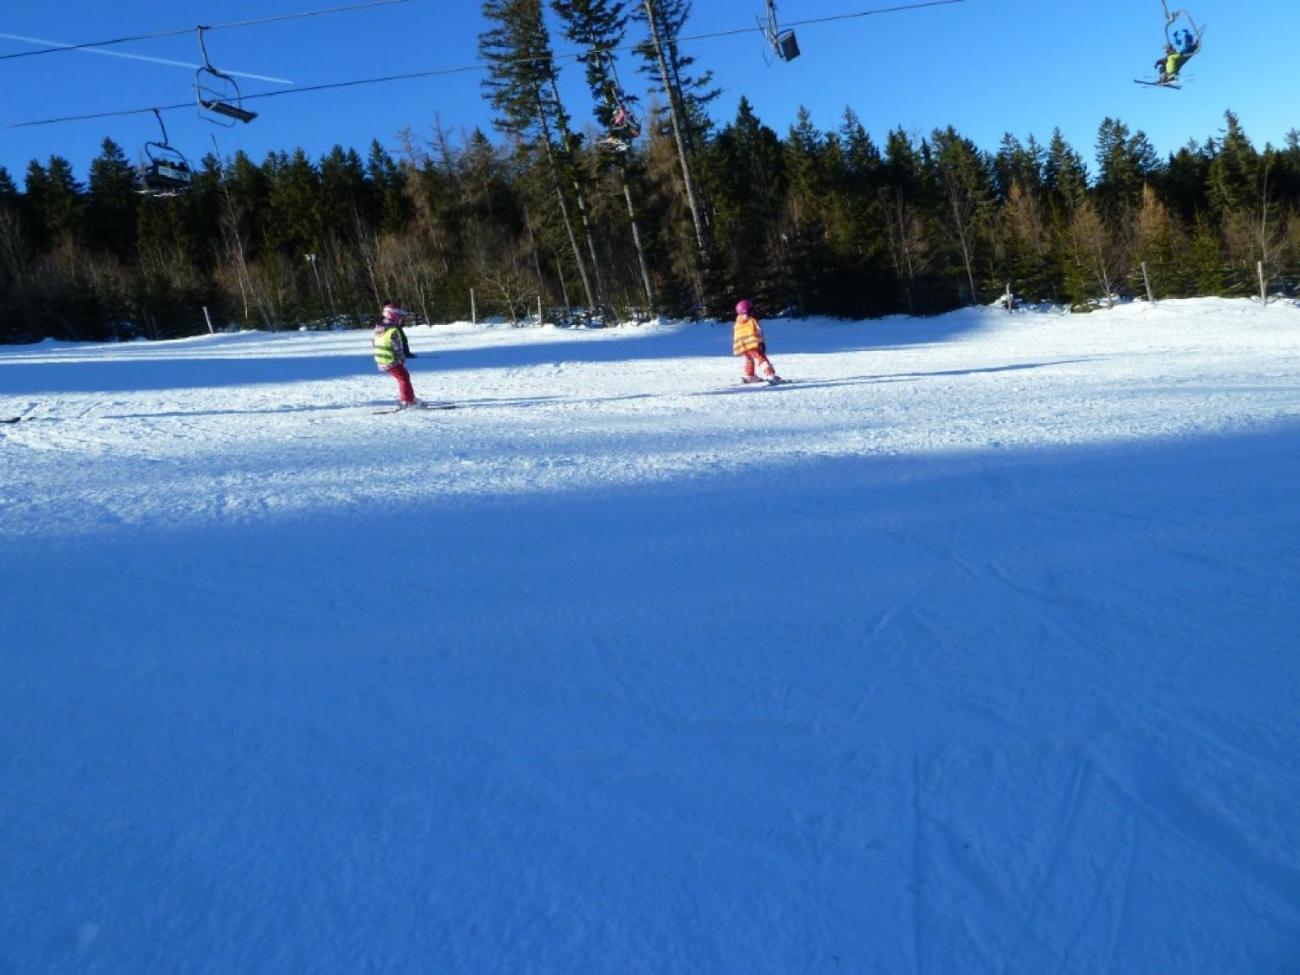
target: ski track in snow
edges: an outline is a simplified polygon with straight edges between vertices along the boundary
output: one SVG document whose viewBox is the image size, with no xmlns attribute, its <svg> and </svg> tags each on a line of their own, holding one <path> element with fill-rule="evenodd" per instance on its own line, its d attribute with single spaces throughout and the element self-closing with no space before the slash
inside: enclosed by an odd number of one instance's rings
<svg viewBox="0 0 1300 975">
<path fill-rule="evenodd" d="M 51 343 L 0 350 L 0 420 L 0 484 L 0 742 L 0 971 L 897 972 L 1300 972 L 1300 390 L 1300 307 L 1211 299 L 1127 306 L 1086 316 L 977 309 L 926 320 L 765 322 L 774 364 L 792 385 L 738 387 L 728 325 L 653 325 L 594 332 L 459 325 L 412 329 L 416 393 L 459 408 L 373 415 L 396 391 L 369 363 L 367 333 L 250 333 L 112 346 Z"/>
</svg>

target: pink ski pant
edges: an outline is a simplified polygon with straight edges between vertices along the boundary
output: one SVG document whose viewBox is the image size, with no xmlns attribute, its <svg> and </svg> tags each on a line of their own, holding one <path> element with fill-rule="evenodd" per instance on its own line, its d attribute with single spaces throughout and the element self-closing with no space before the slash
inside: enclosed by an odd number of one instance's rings
<svg viewBox="0 0 1300 975">
<path fill-rule="evenodd" d="M 396 364 L 385 370 L 397 381 L 399 388 L 399 401 L 403 403 L 412 403 L 416 399 L 409 373 L 403 364 Z"/>
<path fill-rule="evenodd" d="M 774 368 L 762 350 L 750 350 L 743 353 L 743 374 L 747 377 L 754 377 L 756 367 L 760 368 L 768 378 L 776 374 Z"/>
</svg>

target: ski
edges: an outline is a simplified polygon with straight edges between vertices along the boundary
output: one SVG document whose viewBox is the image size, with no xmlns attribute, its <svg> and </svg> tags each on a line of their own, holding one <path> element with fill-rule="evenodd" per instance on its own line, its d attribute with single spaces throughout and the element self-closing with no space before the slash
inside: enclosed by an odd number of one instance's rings
<svg viewBox="0 0 1300 975">
<path fill-rule="evenodd" d="M 1156 82 L 1134 79 L 1134 82 L 1140 85 L 1157 88 L 1168 88 L 1176 90 L 1181 90 L 1181 85 L 1173 83 L 1163 82 Z"/>
<path fill-rule="evenodd" d="M 414 404 L 382 408 L 370 411 L 375 415 L 405 412 L 409 410 L 446 410 L 456 408 L 456 403 L 441 401 L 426 402 L 421 401 Z"/>
<path fill-rule="evenodd" d="M 737 393 L 750 388 L 760 389 L 786 385 L 796 382 L 795 380 L 783 378 L 779 378 L 774 381 L 770 380 L 760 380 L 748 382 L 742 380 L 731 385 L 720 388 L 719 392 Z"/>
</svg>

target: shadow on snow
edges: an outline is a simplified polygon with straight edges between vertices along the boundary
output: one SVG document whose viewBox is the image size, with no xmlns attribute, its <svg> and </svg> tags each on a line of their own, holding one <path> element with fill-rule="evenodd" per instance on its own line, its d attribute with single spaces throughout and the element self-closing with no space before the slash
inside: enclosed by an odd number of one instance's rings
<svg viewBox="0 0 1300 975">
<path fill-rule="evenodd" d="M 687 957 L 715 970 L 810 970 L 809 958 L 839 958 L 845 971 L 904 971 L 959 957 L 963 968 L 1137 972 L 1176 969 L 1189 956 L 1204 970 L 1285 971 L 1300 954 L 1300 875 L 1289 840 L 1300 828 L 1300 657 L 1300 554 L 1300 426 L 1260 433 L 1080 449 L 826 460 L 660 484 L 498 498 L 340 504 L 308 515 L 183 528 L 125 525 L 88 537 L 21 536 L 6 542 L 16 573 L 1 623 L 0 740 L 13 743 L 0 793 L 10 836 L 2 938 L 14 969 L 170 969 L 199 957 L 218 970 L 245 968 L 247 945 L 293 969 L 365 967 L 382 944 L 388 965 L 418 968 L 441 956 L 465 971 L 529 965 L 544 970 L 666 969 Z M 73 937 L 90 919 L 104 936 L 88 948 Z"/>
</svg>

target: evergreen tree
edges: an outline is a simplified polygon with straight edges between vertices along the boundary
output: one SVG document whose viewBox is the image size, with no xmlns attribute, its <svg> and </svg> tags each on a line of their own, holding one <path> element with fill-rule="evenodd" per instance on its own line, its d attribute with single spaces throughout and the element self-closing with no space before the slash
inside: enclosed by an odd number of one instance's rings
<svg viewBox="0 0 1300 975">
<path fill-rule="evenodd" d="M 1012 133 L 1006 133 L 993 160 L 994 182 L 998 201 L 1005 202 L 1010 198 L 1013 186 L 1018 184 L 1022 192 L 1039 192 L 1043 182 L 1044 151 L 1031 135 L 1024 145 Z"/>
<path fill-rule="evenodd" d="M 64 157 L 52 156 L 44 167 L 34 160 L 29 165 L 26 177 L 25 199 L 37 245 L 42 249 L 51 249 L 56 243 L 72 241 L 79 238 L 83 230 L 85 207 L 81 186 L 74 177 L 71 165 Z"/>
<path fill-rule="evenodd" d="M 1228 277 L 1220 234 L 1204 214 L 1197 218 L 1190 245 L 1191 271 L 1197 295 L 1204 296 L 1222 295 L 1229 292 Z"/>
<path fill-rule="evenodd" d="M 1283 148 L 1275 151 L 1274 181 L 1277 189 L 1277 196 L 1280 203 L 1292 209 L 1300 204 L 1300 129 L 1293 128 L 1286 133 Z"/>
<path fill-rule="evenodd" d="M 720 264 L 720 283 L 729 295 L 756 297 L 764 308 L 781 305 L 784 297 L 776 251 L 778 225 L 787 187 L 781 143 L 775 132 L 760 122 L 748 101 L 741 97 L 734 122 L 719 133 L 701 171 L 714 207 L 716 240 Z"/>
<path fill-rule="evenodd" d="M 1210 156 L 1197 142 L 1192 141 L 1171 155 L 1155 183 L 1159 188 L 1161 198 L 1184 223 L 1193 223 L 1198 213 L 1205 211 L 1209 207 L 1208 184 Z"/>
<path fill-rule="evenodd" d="M 921 314 L 943 307 L 943 302 L 933 291 L 933 270 L 938 257 L 933 224 L 935 198 L 929 146 L 922 140 L 918 145 L 901 129 L 895 129 L 887 137 L 882 171 L 884 176 L 881 198 L 889 254 L 897 283 L 901 288 L 907 314 Z"/>
<path fill-rule="evenodd" d="M 1261 166 L 1260 156 L 1242 129 L 1236 115 L 1229 111 L 1225 116 L 1227 127 L 1224 137 L 1220 140 L 1208 166 L 1207 178 L 1209 203 L 1214 212 L 1221 218 L 1227 214 L 1252 208 L 1257 204 Z"/>
<path fill-rule="evenodd" d="M 358 226 L 376 226 L 380 221 L 380 213 L 383 207 L 378 189 L 368 176 L 366 167 L 356 149 L 345 149 L 337 144 L 321 160 L 319 166 L 320 218 L 323 225 L 336 237 L 343 241 L 355 241 Z M 386 176 L 390 172 L 380 163 L 379 168 Z"/>
<path fill-rule="evenodd" d="M 1066 141 L 1057 128 L 1053 133 L 1043 165 L 1043 186 L 1054 209 L 1068 214 L 1085 198 L 1088 186 L 1088 172 L 1082 158 Z"/>
<path fill-rule="evenodd" d="M 1140 205 L 1144 187 L 1159 168 L 1158 156 L 1144 133 L 1140 131 L 1132 134 L 1123 122 L 1108 117 L 1100 124 L 1097 145 L 1098 174 L 1095 197 L 1103 216 L 1114 219 L 1124 219 Z"/>
<path fill-rule="evenodd" d="M 852 109 L 846 108 L 836 136 L 838 170 L 831 175 L 835 219 L 831 229 L 831 242 L 837 257 L 832 273 L 838 298 L 836 309 L 846 315 L 881 315 L 898 309 L 897 286 L 891 269 L 885 232 L 886 222 L 884 201 L 885 174 L 882 154 Z"/>
<path fill-rule="evenodd" d="M 1000 279 L 1017 295 L 1032 301 L 1052 300 L 1063 295 L 1063 288 L 1052 257 L 1052 225 L 1040 195 L 1016 180 L 1011 183 L 1007 199 L 998 214 L 996 249 Z"/>
<path fill-rule="evenodd" d="M 1145 286 L 1141 268 L 1145 263 L 1152 290 L 1157 298 L 1182 296 L 1189 293 L 1182 270 L 1188 265 L 1184 233 L 1151 186 L 1143 187 L 1142 201 L 1135 223 L 1132 290 L 1141 295 Z"/>
<path fill-rule="evenodd" d="M 643 59 L 642 70 L 650 81 L 650 93 L 661 95 L 677 108 L 687 151 L 693 154 L 702 148 L 714 127 L 707 108 L 722 92 L 714 85 L 712 70 L 695 73 L 695 59 L 682 51 L 679 41 L 692 10 L 691 0 L 636 0 L 633 10 L 636 18 L 649 26 L 652 16 L 667 68 L 666 78 L 659 62 L 656 48 L 650 39 L 636 48 Z"/>
<path fill-rule="evenodd" d="M 20 210 L 21 197 L 8 171 L 0 165 L 0 342 L 21 340 L 27 334 L 19 322 L 19 303 L 16 288 L 20 276 L 25 273 L 28 257 L 25 232 Z"/>
<path fill-rule="evenodd" d="M 286 255 L 295 263 L 306 261 L 305 254 L 319 252 L 323 234 L 323 224 L 320 214 L 322 196 L 319 172 L 300 147 L 290 155 L 279 154 L 268 160 L 270 183 L 267 220 L 267 246 Z"/>
<path fill-rule="evenodd" d="M 608 130 L 618 108 L 630 108 L 637 99 L 620 89 L 613 66 L 614 51 L 622 45 L 628 19 L 623 0 L 553 0 L 554 8 L 564 24 L 566 37 L 584 50 L 579 59 L 584 65 L 587 84 L 592 96 L 596 120 L 602 129 Z M 618 183 L 626 208 L 628 224 L 640 274 L 646 310 L 652 313 L 655 302 L 653 286 L 634 195 L 628 176 L 628 161 L 625 154 L 616 153 L 612 163 L 618 174 Z"/>
<path fill-rule="evenodd" d="M 120 147 L 110 139 L 104 139 L 101 154 L 90 164 L 86 210 L 86 229 L 89 242 L 100 249 L 122 256 L 128 255 L 135 249 L 136 233 L 137 195 L 135 191 L 135 173 Z"/>
<path fill-rule="evenodd" d="M 616 107 L 615 100 L 621 97 L 631 104 L 635 99 L 618 90 L 610 68 L 610 60 L 623 41 L 628 20 L 624 0 L 552 0 L 552 5 L 563 25 L 565 36 L 583 52 L 578 58 L 585 70 L 585 79 L 593 97 L 595 115 L 601 128 L 608 129 Z"/>
<path fill-rule="evenodd" d="M 1067 250 L 1068 262 L 1064 278 L 1067 295 L 1074 307 L 1087 310 L 1096 299 L 1104 301 L 1109 308 L 1113 305 L 1129 266 L 1129 257 L 1121 236 L 1105 220 L 1091 199 L 1085 198 L 1073 209 L 1067 229 Z"/>
<path fill-rule="evenodd" d="M 835 259 L 828 240 L 833 194 L 832 174 L 842 172 L 843 165 L 838 140 L 834 135 L 824 137 L 813 123 L 808 108 L 800 107 L 795 125 L 791 127 L 784 143 L 784 168 L 789 186 L 777 229 L 784 288 L 783 304 L 793 302 L 800 314 L 819 313 L 837 310 L 837 306 L 825 293 L 829 273 Z"/>
<path fill-rule="evenodd" d="M 406 191 L 406 174 L 377 139 L 371 142 L 366 167 L 366 171 L 377 200 L 377 223 L 372 227 L 382 233 L 400 233 L 405 226 L 410 216 L 409 200 Z"/>
<path fill-rule="evenodd" d="M 0 205 L 16 205 L 19 198 L 19 192 L 11 176 L 5 167 L 0 166 Z"/>
<path fill-rule="evenodd" d="M 569 119 L 560 100 L 548 32 L 543 20 L 540 0 L 484 0 L 483 15 L 493 26 L 480 35 L 479 52 L 489 66 L 484 86 L 497 113 L 493 124 L 522 143 L 535 142 L 541 149 L 549 168 L 552 186 L 589 310 L 600 309 L 598 281 L 593 282 L 586 259 L 579 245 L 568 194 L 569 187 L 576 186 L 576 177 L 569 154 L 573 146 L 567 136 Z M 580 189 L 575 202 L 580 209 L 585 209 Z M 558 149 L 552 134 L 558 132 L 560 139 Z"/>
<path fill-rule="evenodd" d="M 990 238 L 994 207 L 994 166 L 971 141 L 961 137 L 951 126 L 944 130 L 936 130 L 932 137 L 936 166 L 944 200 L 942 223 L 947 227 L 950 249 L 955 256 L 964 274 L 966 289 L 965 300 L 974 305 L 981 301 L 976 276 L 983 280 L 990 274 Z"/>
<path fill-rule="evenodd" d="M 713 253 L 714 236 L 708 213 L 708 204 L 695 178 L 692 160 L 711 128 L 706 105 L 718 92 L 707 90 L 711 75 L 696 79 L 689 74 L 691 59 L 682 56 L 677 41 L 690 11 L 690 0 L 643 0 L 637 15 L 643 17 L 650 37 L 639 49 L 646 59 L 646 72 L 656 79 L 667 102 L 667 115 L 697 249 L 697 257 L 693 277 L 696 307 L 705 315 L 716 298 L 717 284 L 713 279 Z"/>
<path fill-rule="evenodd" d="M 1234 114 L 1229 111 L 1225 116 L 1227 129 L 1209 166 L 1207 179 L 1210 208 L 1221 231 L 1230 275 L 1230 286 L 1235 293 L 1255 293 L 1258 289 L 1258 276 L 1261 266 L 1266 279 L 1275 273 L 1285 233 L 1285 219 L 1280 208 L 1273 177 L 1277 159 L 1276 152 L 1269 147 L 1263 154 L 1254 148 Z"/>
</svg>

